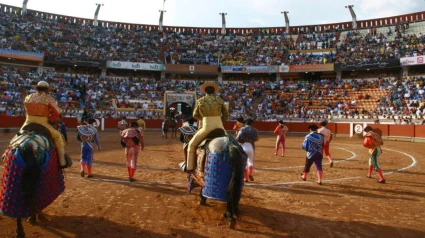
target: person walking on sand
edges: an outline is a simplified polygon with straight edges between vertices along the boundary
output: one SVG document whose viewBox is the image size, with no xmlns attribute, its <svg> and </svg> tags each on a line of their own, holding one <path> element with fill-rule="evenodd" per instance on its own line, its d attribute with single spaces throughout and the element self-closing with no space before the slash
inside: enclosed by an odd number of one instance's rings
<svg viewBox="0 0 425 238">
<path fill-rule="evenodd" d="M 81 177 L 85 177 L 85 168 L 87 165 L 88 177 L 89 178 L 93 177 L 92 172 L 92 165 L 94 154 L 94 143 L 96 143 L 97 149 L 100 152 L 100 145 L 98 133 L 97 129 L 93 125 L 96 121 L 93 119 L 89 119 L 89 122 L 83 122 L 81 126 L 77 126 L 77 138 L 81 143 L 81 150 L 80 173 Z"/>
<path fill-rule="evenodd" d="M 139 131 L 137 130 L 138 126 L 138 122 L 131 122 L 130 127 L 124 130 L 120 131 L 121 141 L 122 146 L 125 147 L 125 152 L 127 164 L 128 173 L 130 182 L 134 182 L 135 181 L 134 176 L 137 166 L 138 152 L 139 147 L 141 151 L 143 151 L 141 143 L 141 135 Z"/>
<path fill-rule="evenodd" d="M 284 157 L 285 152 L 286 148 L 285 143 L 286 138 L 286 134 L 288 131 L 288 127 L 284 125 L 283 121 L 281 120 L 280 119 L 279 124 L 274 131 L 274 134 L 278 137 L 276 138 L 275 151 L 274 155 L 278 155 L 279 148 L 280 144 L 282 146 L 282 150 L 281 157 Z"/>
<path fill-rule="evenodd" d="M 331 169 L 333 166 L 333 161 L 329 151 L 330 143 L 332 139 L 332 134 L 331 130 L 327 128 L 328 121 L 323 121 L 320 123 L 321 127 L 321 128 L 318 129 L 318 133 L 322 134 L 324 136 L 325 142 L 323 148 L 324 152 L 327 157 L 329 161 Z"/>
<path fill-rule="evenodd" d="M 318 177 L 317 184 L 322 185 L 323 174 L 322 165 L 323 154 L 322 153 L 324 143 L 324 139 L 323 135 L 317 132 L 319 126 L 315 125 L 311 125 L 307 128 L 311 131 L 305 138 L 302 144 L 302 148 L 307 151 L 307 155 L 305 161 L 305 166 L 302 174 L 301 175 L 301 179 L 305 181 L 307 180 L 307 176 L 310 171 L 310 169 L 314 162 L 316 168 Z"/>
<path fill-rule="evenodd" d="M 248 156 L 247 165 L 245 172 L 244 182 L 245 181 L 246 182 L 250 181 L 254 181 L 253 170 L 254 164 L 255 146 L 255 142 L 259 140 L 258 136 L 258 132 L 257 129 L 252 126 L 253 120 L 248 118 L 245 122 L 245 126 L 240 130 L 237 137 L 236 136 L 236 141 L 240 143 L 242 147 Z"/>
<path fill-rule="evenodd" d="M 384 183 L 386 182 L 382 172 L 382 170 L 379 164 L 379 156 L 382 152 L 381 146 L 383 145 L 383 141 L 380 134 L 373 131 L 373 129 L 371 126 L 367 126 L 364 130 L 366 133 L 363 143 L 363 146 L 369 149 L 370 158 L 369 159 L 369 167 L 367 177 L 372 179 L 371 174 L 374 168 L 375 169 L 379 176 L 378 184 L 379 183 Z"/>
</svg>

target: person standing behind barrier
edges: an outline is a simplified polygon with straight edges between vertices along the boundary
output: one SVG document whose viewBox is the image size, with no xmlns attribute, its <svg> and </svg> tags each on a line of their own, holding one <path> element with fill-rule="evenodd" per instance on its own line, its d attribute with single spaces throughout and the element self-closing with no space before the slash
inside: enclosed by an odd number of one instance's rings
<svg viewBox="0 0 425 238">
<path fill-rule="evenodd" d="M 323 148 L 324 152 L 327 157 L 329 161 L 331 169 L 333 166 L 333 161 L 332 159 L 329 151 L 330 143 L 332 139 L 332 132 L 326 127 L 328 122 L 327 121 L 323 121 L 320 123 L 321 127 L 322 128 L 318 129 L 318 133 L 322 134 L 324 136 L 324 140 L 325 140 Z"/>
<path fill-rule="evenodd" d="M 369 159 L 369 168 L 367 176 L 367 177 L 372 179 L 371 174 L 374 168 L 375 169 L 379 176 L 378 184 L 379 183 L 384 183 L 386 182 L 382 173 L 381 166 L 380 168 L 379 161 L 379 156 L 382 152 L 381 146 L 383 145 L 383 141 L 380 134 L 374 132 L 372 127 L 371 126 L 367 126 L 364 130 L 366 133 L 363 143 L 363 146 L 369 149 L 370 158 Z"/>
<path fill-rule="evenodd" d="M 305 138 L 302 144 L 302 148 L 307 151 L 307 154 L 305 162 L 305 166 L 302 174 L 301 175 L 302 180 L 306 181 L 308 173 L 310 172 L 310 169 L 314 162 L 316 168 L 318 177 L 317 184 L 322 185 L 323 172 L 322 167 L 323 151 L 324 139 L 323 135 L 317 132 L 319 126 L 315 125 L 311 125 L 307 128 L 311 131 Z"/>
<path fill-rule="evenodd" d="M 130 182 L 134 182 L 135 181 L 134 176 L 137 166 L 138 150 L 140 148 L 141 151 L 143 151 L 140 141 L 141 141 L 141 135 L 139 131 L 137 130 L 138 126 L 138 122 L 131 122 L 130 124 L 130 128 L 120 131 L 122 146 L 125 147 L 125 151 L 127 164 L 128 173 Z"/>
<path fill-rule="evenodd" d="M 202 120 L 201 127 L 190 141 L 188 147 L 187 168 L 186 166 L 187 171 L 193 171 L 195 167 L 196 163 L 196 149 L 200 142 L 205 139 L 208 134 L 215 129 L 219 129 L 220 128 L 224 130 L 223 122 L 228 120 L 229 113 L 224 103 L 223 99 L 213 94 L 218 93 L 219 89 L 218 85 L 214 83 L 203 83 L 200 88 L 201 91 L 207 95 L 197 100 L 195 108 L 193 112 L 193 117 L 197 120 Z"/>
<path fill-rule="evenodd" d="M 87 165 L 88 177 L 89 178 L 93 177 L 92 172 L 92 165 L 94 154 L 94 143 L 96 143 L 97 149 L 100 152 L 100 145 L 99 138 L 97 129 L 91 124 L 97 122 L 93 119 L 89 119 L 89 123 L 83 122 L 83 125 L 77 126 L 77 138 L 81 143 L 81 156 L 80 167 L 81 165 L 80 173 L 81 177 L 85 177 L 85 168 Z"/>
<path fill-rule="evenodd" d="M 286 134 L 288 131 L 288 127 L 287 127 L 284 125 L 282 119 L 281 121 L 280 119 L 279 124 L 274 131 L 274 134 L 277 136 L 275 148 L 275 153 L 273 154 L 277 155 L 279 150 L 279 146 L 282 145 L 282 152 L 281 157 L 284 157 L 285 152 L 286 148 L 285 143 L 286 138 Z"/>
<path fill-rule="evenodd" d="M 141 147 L 142 152 L 144 148 L 144 132 L 146 128 L 146 124 L 144 120 L 143 121 L 144 117 L 145 116 L 140 116 L 140 118 L 137 122 L 138 126 L 138 129 L 140 133 L 141 137 L 140 141 Z"/>
<path fill-rule="evenodd" d="M 248 183 L 248 178 L 250 181 L 254 181 L 253 173 L 255 148 L 255 142 L 259 140 L 258 136 L 258 132 L 256 128 L 252 127 L 253 120 L 248 118 L 245 122 L 245 126 L 241 128 L 236 139 L 237 142 L 241 143 L 244 150 L 248 156 L 247 165 L 245 172 L 245 176 L 244 181 Z"/>
<path fill-rule="evenodd" d="M 235 129 L 235 133 L 237 137 L 238 133 L 240 130 L 244 125 L 244 119 L 243 117 L 239 117 L 238 119 L 237 117 L 237 120 L 233 128 L 234 131 Z"/>
</svg>

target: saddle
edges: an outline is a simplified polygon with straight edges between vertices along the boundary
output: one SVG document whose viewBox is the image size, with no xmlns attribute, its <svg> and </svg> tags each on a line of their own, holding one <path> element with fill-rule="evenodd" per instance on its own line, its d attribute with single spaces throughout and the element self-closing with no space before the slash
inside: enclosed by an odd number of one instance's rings
<svg viewBox="0 0 425 238">
<path fill-rule="evenodd" d="M 210 141 L 218 137 L 225 136 L 225 132 L 223 129 L 219 128 L 217 128 L 210 132 L 204 140 L 198 145 L 198 149 L 199 149 L 203 152 L 202 154 L 196 156 L 203 156 L 202 161 L 206 161 L 205 160 L 206 153 L 207 155 L 209 151 L 208 148 Z M 186 169 L 186 161 L 179 163 L 179 166 L 182 171 L 184 172 L 188 171 Z"/>
<path fill-rule="evenodd" d="M 25 139 L 26 138 L 21 135 L 31 134 L 33 133 L 42 136 L 46 138 L 48 142 L 52 145 L 53 141 L 50 131 L 47 128 L 40 124 L 35 123 L 31 123 L 27 125 L 26 125 L 20 129 L 13 139 L 11 140 L 10 145 L 13 147 L 18 147 Z"/>
<path fill-rule="evenodd" d="M 207 152 L 210 141 L 218 137 L 226 136 L 225 135 L 225 131 L 223 129 L 219 128 L 217 128 L 210 132 L 207 136 L 198 146 L 198 148 L 206 151 Z"/>
</svg>

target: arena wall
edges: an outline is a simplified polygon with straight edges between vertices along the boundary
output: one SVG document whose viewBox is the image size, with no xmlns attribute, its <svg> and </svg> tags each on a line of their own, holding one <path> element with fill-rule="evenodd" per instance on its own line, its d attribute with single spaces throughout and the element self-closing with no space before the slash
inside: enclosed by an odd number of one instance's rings
<svg viewBox="0 0 425 238">
<path fill-rule="evenodd" d="M 393 140 L 398 140 L 416 142 L 425 142 L 425 125 L 408 125 L 386 124 L 370 124 L 374 128 L 380 130 L 384 139 Z M 343 137 L 362 136 L 362 129 L 368 125 L 367 123 L 362 122 L 351 122 L 329 123 L 328 128 L 333 132 L 336 137 Z M 22 117 L 0 117 L 0 128 L 13 130 L 21 127 L 25 121 L 25 117 L 21 116 Z M 289 130 L 289 134 L 294 135 L 305 135 L 308 131 L 308 125 L 313 124 L 308 122 L 285 122 Z M 278 124 L 277 122 L 256 122 L 252 125 L 261 133 L 267 132 L 272 133 Z M 116 129 L 119 119 L 107 118 L 109 119 L 98 119 L 101 123 L 99 128 L 102 130 Z M 145 120 L 148 129 L 160 129 L 162 125 L 163 120 Z M 78 120 L 75 118 L 63 118 L 68 130 L 72 130 L 72 128 L 76 128 L 78 124 Z M 232 130 L 235 122 L 230 121 L 224 123 L 225 130 Z M 129 122 L 138 120 L 136 119 L 128 119 Z M 360 127 L 360 131 L 356 127 Z M 179 125 L 181 127 L 181 121 Z"/>
</svg>

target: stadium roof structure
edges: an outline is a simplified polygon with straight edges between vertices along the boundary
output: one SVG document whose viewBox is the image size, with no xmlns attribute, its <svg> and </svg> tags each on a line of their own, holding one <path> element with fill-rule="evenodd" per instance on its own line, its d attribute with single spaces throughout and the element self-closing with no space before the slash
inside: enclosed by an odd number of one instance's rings
<svg viewBox="0 0 425 238">
<path fill-rule="evenodd" d="M 381 27 L 394 25 L 400 22 L 405 22 L 407 21 L 412 22 L 425 21 L 425 11 L 419 12 L 381 18 L 362 20 L 357 20 L 357 29 L 363 29 L 373 27 Z M 290 33 L 296 33 L 310 29 L 315 32 L 334 31 L 338 29 L 353 29 L 353 21 L 344 22 L 323 24 L 317 24 L 297 26 L 291 26 L 289 30 Z M 110 21 L 99 20 L 97 25 L 104 27 L 116 27 L 129 29 L 137 27 L 150 31 L 159 31 L 159 25 L 153 25 L 129 23 Z M 57 19 L 63 19 L 76 22 L 94 25 L 94 19 L 83 18 L 70 16 L 62 15 L 34 10 L 26 9 L 28 13 L 46 18 Z M 220 32 L 222 27 L 201 27 L 179 26 L 163 26 L 163 30 L 186 31 L 191 30 L 195 32 Z M 272 30 L 278 32 L 286 32 L 286 26 L 269 26 L 271 27 L 235 28 L 226 28 L 227 33 L 244 33 L 252 31 Z M 1 11 L 23 11 L 23 9 L 18 7 L 2 4 L 0 4 Z"/>
</svg>

